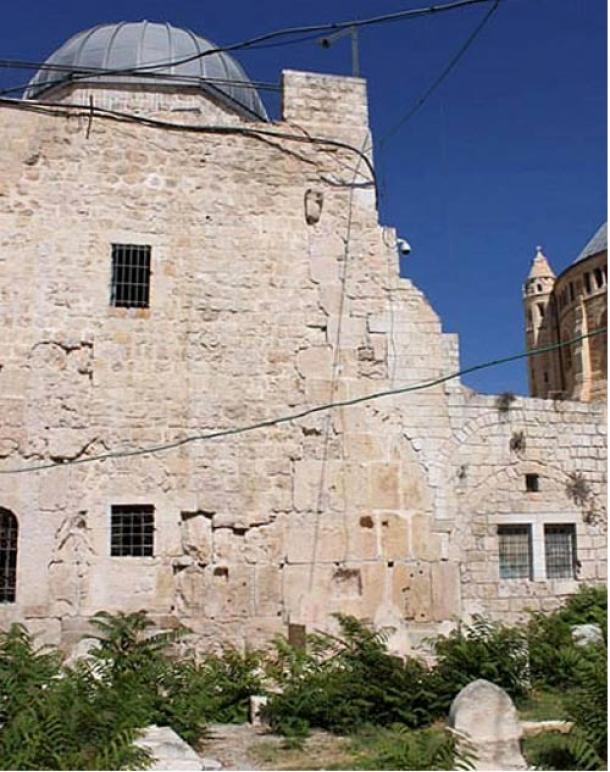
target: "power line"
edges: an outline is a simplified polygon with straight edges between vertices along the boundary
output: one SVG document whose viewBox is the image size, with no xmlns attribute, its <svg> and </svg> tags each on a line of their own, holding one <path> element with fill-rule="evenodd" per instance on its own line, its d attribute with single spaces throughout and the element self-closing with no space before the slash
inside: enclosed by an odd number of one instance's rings
<svg viewBox="0 0 610 772">
<path fill-rule="evenodd" d="M 376 188 L 376 175 L 371 161 L 361 149 L 346 142 L 307 134 L 293 134 L 286 132 L 250 127 L 246 125 L 234 126 L 223 126 L 177 123 L 126 112 L 77 103 L 61 103 L 31 100 L 22 100 L 4 97 L 0 97 L 0 105 L 51 115 L 58 113 L 74 114 L 75 110 L 81 111 L 80 114 L 86 116 L 97 116 L 112 120 L 135 123 L 155 128 L 192 133 L 204 133 L 224 135 L 239 134 L 248 137 L 276 138 L 294 142 L 340 148 L 355 153 L 365 164 L 371 176 L 370 184 Z"/>
<path fill-rule="evenodd" d="M 317 413 L 344 407 L 348 407 L 377 400 L 383 398 L 427 389 L 471 373 L 562 348 L 601 334 L 607 333 L 607 328 L 600 328 L 573 339 L 478 364 L 435 379 L 408 386 L 385 390 L 358 397 L 321 404 L 298 412 L 250 424 L 202 434 L 190 435 L 174 441 L 158 445 L 124 450 L 111 451 L 102 454 L 60 462 L 52 462 L 29 466 L 0 470 L 0 474 L 14 474 L 39 471 L 47 469 L 71 466 L 117 458 L 148 455 L 173 449 L 195 442 L 201 442 L 231 436 L 236 436 L 264 428 L 268 428 L 292 422 Z"/>
<path fill-rule="evenodd" d="M 142 72 L 138 76 L 154 82 L 176 82 L 197 85 L 208 83 L 218 86 L 227 85 L 236 85 L 241 87 L 267 91 L 281 92 L 282 88 L 280 84 L 261 81 L 209 77 L 185 74 L 148 72 Z M 45 89 L 59 84 L 72 82 L 74 73 L 85 78 L 92 78 L 103 76 L 108 71 L 103 68 L 95 67 L 76 67 L 45 62 L 26 61 L 6 59 L 0 59 L 0 68 L 7 69 L 35 69 L 39 71 L 65 73 L 70 76 L 46 81 L 40 85 Z M 0 89 L 0 95 L 23 91 L 30 86 L 31 81 L 19 85 Z M 130 77 L 131 73 L 126 73 L 126 77 Z"/>
<path fill-rule="evenodd" d="M 416 101 L 412 106 L 396 124 L 389 130 L 382 137 L 379 141 L 379 148 L 382 149 L 391 137 L 395 135 L 401 127 L 410 120 L 442 83 L 451 72 L 474 42 L 498 7 L 501 0 L 494 0 L 494 3 L 466 39 L 462 45 L 449 61 L 445 67 L 429 87 Z"/>
<path fill-rule="evenodd" d="M 456 0 L 448 3 L 406 10 L 354 20 L 285 28 L 261 34 L 233 44 L 215 47 L 183 58 L 125 68 L 104 70 L 103 75 L 126 75 L 161 68 L 176 67 L 212 55 L 246 49 L 263 48 L 262 43 L 282 37 L 325 32 L 335 32 L 348 28 L 358 28 L 396 22 L 421 16 L 430 15 L 451 11 L 474 5 L 491 3 L 498 0 Z M 85 75 L 72 77 L 70 82 L 75 82 L 89 76 Z M 301 41 L 286 41 L 286 45 Z"/>
</svg>

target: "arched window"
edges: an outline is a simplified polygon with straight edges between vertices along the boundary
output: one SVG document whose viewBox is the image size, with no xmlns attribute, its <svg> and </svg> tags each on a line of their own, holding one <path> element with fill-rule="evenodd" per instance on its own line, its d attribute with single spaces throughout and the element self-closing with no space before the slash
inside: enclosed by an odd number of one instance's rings
<svg viewBox="0 0 610 772">
<path fill-rule="evenodd" d="M 17 548 L 18 536 L 18 520 L 11 511 L 0 507 L 0 603 L 15 603 L 16 589 Z"/>
</svg>

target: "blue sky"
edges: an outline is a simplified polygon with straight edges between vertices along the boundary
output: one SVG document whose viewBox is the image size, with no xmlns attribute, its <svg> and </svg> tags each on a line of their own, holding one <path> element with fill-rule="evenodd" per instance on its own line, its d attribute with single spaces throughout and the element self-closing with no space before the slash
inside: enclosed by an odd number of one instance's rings
<svg viewBox="0 0 610 772">
<path fill-rule="evenodd" d="M 569 264 L 606 217 L 606 0 L 502 0 L 496 13 L 454 71 L 417 114 L 387 144 L 375 160 L 382 180 L 381 223 L 394 226 L 414 247 L 401 269 L 424 291 L 441 317 L 445 331 L 459 333 L 463 367 L 520 351 L 524 347 L 520 288 L 537 244 L 541 244 L 557 272 Z M 348 19 L 427 5 L 429 0 L 225 0 L 221 3 L 203 3 L 198 0 L 88 0 L 54 0 L 4 4 L 0 29 L 0 58 L 41 60 L 77 31 L 101 22 L 148 19 L 186 26 L 221 45 L 280 27 Z M 429 86 L 487 9 L 475 6 L 461 11 L 363 30 L 360 37 L 362 75 L 368 79 L 372 129 L 377 140 L 391 128 Z M 278 82 L 283 68 L 350 74 L 350 46 L 346 39 L 325 50 L 313 42 L 246 52 L 237 56 L 253 79 Z M 526 392 L 525 363 L 515 363 L 476 374 L 465 381 L 482 392 Z M 0 86 L 21 82 L 24 72 L 0 72 Z M 273 96 L 262 94 L 272 113 L 278 111 Z"/>
</svg>

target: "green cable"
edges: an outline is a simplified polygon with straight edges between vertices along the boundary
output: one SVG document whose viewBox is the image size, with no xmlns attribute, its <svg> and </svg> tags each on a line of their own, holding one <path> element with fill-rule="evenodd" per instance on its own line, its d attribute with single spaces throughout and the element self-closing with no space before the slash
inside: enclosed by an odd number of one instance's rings
<svg viewBox="0 0 610 772">
<path fill-rule="evenodd" d="M 243 426 L 202 434 L 188 436 L 170 443 L 124 451 L 110 451 L 103 454 L 59 462 L 53 462 L 24 467 L 0 470 L 0 474 L 14 474 L 39 471 L 52 468 L 63 467 L 117 458 L 151 454 L 171 450 L 192 442 L 206 441 L 229 436 L 233 436 L 294 421 L 316 413 L 338 408 L 351 406 L 376 400 L 382 398 L 430 388 L 470 373 L 558 349 L 606 332 L 608 328 L 601 328 L 570 340 L 476 365 L 433 380 L 404 387 L 377 392 L 368 395 L 319 405 L 294 413 Z"/>
</svg>

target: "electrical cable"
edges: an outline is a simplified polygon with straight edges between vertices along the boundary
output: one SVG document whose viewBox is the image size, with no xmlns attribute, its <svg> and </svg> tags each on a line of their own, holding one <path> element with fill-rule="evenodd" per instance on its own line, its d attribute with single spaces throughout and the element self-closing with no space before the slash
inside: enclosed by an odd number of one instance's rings
<svg viewBox="0 0 610 772">
<path fill-rule="evenodd" d="M 474 5 L 491 3 L 498 0 L 454 0 L 453 2 L 400 11 L 366 18 L 346 21 L 286 28 L 261 34 L 237 43 L 215 47 L 183 58 L 125 68 L 108 69 L 98 75 L 128 75 L 161 68 L 167 68 L 179 66 L 209 56 L 238 50 L 262 48 L 259 44 L 281 37 L 314 33 L 335 32 L 350 28 L 358 28 L 394 22 L 417 17 L 451 11 Z M 73 76 L 69 82 L 76 82 L 91 76 Z M 292 44 L 293 40 L 285 43 Z"/>
<path fill-rule="evenodd" d="M 382 150 L 391 137 L 395 135 L 402 126 L 409 121 L 447 77 L 458 63 L 476 39 L 499 6 L 501 0 L 494 0 L 494 3 L 468 36 L 461 46 L 449 61 L 445 67 L 424 93 L 419 97 L 413 105 L 401 119 L 389 130 L 383 135 L 379 141 L 379 148 Z"/>
<path fill-rule="evenodd" d="M 296 134 L 268 129 L 254 128 L 245 125 L 235 126 L 222 126 L 177 123 L 126 112 L 77 103 L 59 103 L 31 100 L 22 100 L 4 97 L 0 97 L 0 105 L 51 115 L 58 113 L 76 114 L 70 111 L 83 111 L 78 113 L 84 117 L 97 116 L 121 122 L 131 122 L 151 127 L 191 133 L 206 133 L 223 135 L 238 134 L 249 137 L 269 137 L 302 143 L 341 148 L 354 153 L 363 160 L 371 176 L 370 184 L 376 188 L 376 175 L 371 161 L 361 149 L 346 142 L 307 134 Z"/>
<path fill-rule="evenodd" d="M 259 429 L 272 427 L 292 422 L 314 414 L 370 402 L 383 398 L 427 389 L 474 372 L 560 349 L 598 335 L 607 333 L 607 328 L 603 327 L 569 340 L 477 364 L 438 378 L 402 387 L 380 391 L 358 397 L 335 401 L 315 406 L 293 413 L 249 424 L 196 435 L 189 435 L 180 439 L 154 446 L 136 448 L 129 450 L 120 450 L 59 462 L 52 462 L 0 470 L 1 475 L 41 471 L 46 469 L 59 468 L 119 458 L 148 455 L 173 449 L 195 442 L 200 442 L 249 433 Z"/>
</svg>

